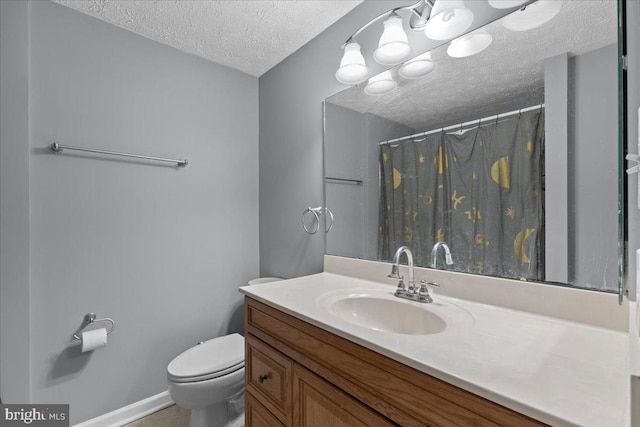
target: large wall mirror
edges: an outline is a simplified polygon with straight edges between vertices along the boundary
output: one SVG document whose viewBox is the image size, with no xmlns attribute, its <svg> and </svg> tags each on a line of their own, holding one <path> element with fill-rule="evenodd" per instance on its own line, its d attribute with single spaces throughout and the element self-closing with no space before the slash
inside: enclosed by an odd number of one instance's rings
<svg viewBox="0 0 640 427">
<path fill-rule="evenodd" d="M 326 234 L 326 254 L 390 262 L 398 246 L 410 247 L 419 266 L 529 281 L 546 282 L 617 293 L 619 285 L 619 175 L 618 3 L 614 0 L 595 1 L 562 1 L 553 19 L 536 28 L 514 30 L 512 13 L 483 27 L 481 32 L 491 35 L 491 44 L 475 55 L 459 57 L 453 44 L 445 43 L 428 52 L 434 70 L 421 78 L 411 79 L 398 67 L 390 70 L 397 87 L 384 95 L 371 94 L 364 82 L 325 99 L 325 205 L 335 216 L 333 228 Z M 440 250 L 433 258 L 433 249 L 437 242 L 446 242 L 452 254 L 449 264 Z"/>
</svg>

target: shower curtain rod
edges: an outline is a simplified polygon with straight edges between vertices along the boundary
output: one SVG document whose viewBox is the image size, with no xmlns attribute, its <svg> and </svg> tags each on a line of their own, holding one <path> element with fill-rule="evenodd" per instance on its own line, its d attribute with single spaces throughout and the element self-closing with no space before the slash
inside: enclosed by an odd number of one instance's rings
<svg viewBox="0 0 640 427">
<path fill-rule="evenodd" d="M 395 142 L 399 142 L 436 133 L 455 129 L 459 129 L 474 124 L 478 125 L 482 122 L 495 120 L 520 113 L 534 110 L 544 108 L 546 104 L 537 105 L 509 112 L 491 116 L 462 123 L 432 130 L 415 134 L 394 139 L 381 142 L 378 144 L 381 145 L 390 144 Z"/>
</svg>

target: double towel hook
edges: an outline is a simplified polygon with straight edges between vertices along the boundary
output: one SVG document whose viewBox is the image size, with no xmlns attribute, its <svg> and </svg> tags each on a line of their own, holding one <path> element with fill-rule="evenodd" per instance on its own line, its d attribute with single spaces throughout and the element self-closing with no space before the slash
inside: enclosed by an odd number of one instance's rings
<svg viewBox="0 0 640 427">
<path fill-rule="evenodd" d="M 323 209 L 321 206 L 313 208 L 309 207 L 303 212 L 301 219 L 302 225 L 306 233 L 311 235 L 316 234 L 319 228 L 320 216 L 323 212 L 327 214 L 331 221 L 329 227 L 325 231 L 326 234 L 332 229 L 334 220 L 334 216 L 332 212 L 326 207 Z M 315 218 L 315 227 L 311 230 L 308 228 L 305 222 L 305 218 L 309 213 L 313 214 Z"/>
</svg>

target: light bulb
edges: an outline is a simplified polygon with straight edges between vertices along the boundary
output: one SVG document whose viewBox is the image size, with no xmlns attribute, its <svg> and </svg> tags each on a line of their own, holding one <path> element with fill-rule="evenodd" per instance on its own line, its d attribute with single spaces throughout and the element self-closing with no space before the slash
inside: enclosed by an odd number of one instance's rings
<svg viewBox="0 0 640 427">
<path fill-rule="evenodd" d="M 399 70 L 399 74 L 404 78 L 409 79 L 414 79 L 422 77 L 430 73 L 435 69 L 435 65 L 432 60 L 430 52 L 427 52 L 412 59 L 403 64 Z"/>
<path fill-rule="evenodd" d="M 369 79 L 369 81 L 365 89 L 365 93 L 372 95 L 382 95 L 390 92 L 396 88 L 397 86 L 396 82 L 393 79 L 389 70 L 388 70 Z"/>
<path fill-rule="evenodd" d="M 411 51 L 406 33 L 404 31 L 402 18 L 397 15 L 393 14 L 384 21 L 384 30 L 381 36 L 378 47 L 375 51 L 373 56 L 376 62 L 385 65 L 395 65 L 400 63 L 410 57 Z"/>
<path fill-rule="evenodd" d="M 459 58 L 471 56 L 479 53 L 486 49 L 492 43 L 492 37 L 484 28 L 480 28 L 463 36 L 451 41 L 447 51 L 448 55 L 455 58 Z"/>
<path fill-rule="evenodd" d="M 340 62 L 340 66 L 335 75 L 337 80 L 341 83 L 350 85 L 354 85 L 365 81 L 369 72 L 362 54 L 361 55 L 360 46 L 356 41 L 352 41 L 347 43 L 344 49 L 344 54 Z"/>
<path fill-rule="evenodd" d="M 504 27 L 512 31 L 526 31 L 540 26 L 549 21 L 558 14 L 562 6 L 562 1 L 558 0 L 538 0 L 537 2 L 527 5 L 524 9 L 516 11 L 503 18 L 503 23 Z"/>
<path fill-rule="evenodd" d="M 472 24 L 474 17 L 473 13 L 470 9 L 466 8 L 463 0 L 436 0 L 425 28 L 425 33 L 427 37 L 433 40 L 448 40 L 459 36 L 465 32 Z"/>
</svg>

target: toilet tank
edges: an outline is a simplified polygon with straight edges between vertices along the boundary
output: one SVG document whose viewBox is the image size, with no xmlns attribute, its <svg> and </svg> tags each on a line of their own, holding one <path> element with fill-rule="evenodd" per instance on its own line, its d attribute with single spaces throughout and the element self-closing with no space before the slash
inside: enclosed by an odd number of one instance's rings
<svg viewBox="0 0 640 427">
<path fill-rule="evenodd" d="M 257 285 L 262 284 L 279 281 L 284 279 L 276 277 L 261 277 L 263 278 L 259 278 L 253 279 L 248 281 L 248 285 Z"/>
</svg>

